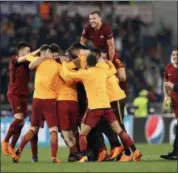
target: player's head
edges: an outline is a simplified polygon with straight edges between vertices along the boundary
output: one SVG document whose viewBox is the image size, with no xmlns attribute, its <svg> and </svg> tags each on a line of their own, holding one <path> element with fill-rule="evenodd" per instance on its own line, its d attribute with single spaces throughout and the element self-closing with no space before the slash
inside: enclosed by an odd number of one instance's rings
<svg viewBox="0 0 178 173">
<path fill-rule="evenodd" d="M 91 55 L 96 56 L 96 57 L 98 60 L 101 56 L 101 51 L 99 49 L 95 48 L 91 48 L 90 53 L 91 51 Z"/>
<path fill-rule="evenodd" d="M 93 28 L 97 28 L 100 24 L 102 19 L 101 20 L 101 15 L 99 11 L 94 11 L 90 13 L 89 17 L 89 21 L 91 25 Z"/>
<path fill-rule="evenodd" d="M 97 57 L 91 54 L 89 54 L 86 59 L 87 65 L 87 67 L 95 67 L 97 63 Z"/>
<path fill-rule="evenodd" d="M 176 48 L 175 47 L 172 51 L 171 58 L 171 62 L 174 64 L 178 65 L 178 49 Z"/>
<path fill-rule="evenodd" d="M 54 43 L 50 45 L 49 48 L 52 54 L 53 54 L 53 58 L 56 59 L 59 57 L 61 50 L 59 46 L 60 45 L 58 45 Z"/>
<path fill-rule="evenodd" d="M 80 56 L 86 56 L 90 53 L 90 49 L 84 45 L 80 44 L 82 43 L 76 42 L 74 43 L 67 49 L 68 53 L 72 58 L 73 56 L 73 59 L 75 59 L 79 57 Z"/>
<path fill-rule="evenodd" d="M 49 49 L 49 45 L 45 44 L 43 44 L 40 48 L 40 56 L 46 56 L 46 54 Z"/>
<path fill-rule="evenodd" d="M 16 48 L 18 56 L 21 57 L 19 56 L 24 56 L 30 53 L 31 48 L 29 44 L 25 42 L 20 42 L 17 46 Z"/>
</svg>

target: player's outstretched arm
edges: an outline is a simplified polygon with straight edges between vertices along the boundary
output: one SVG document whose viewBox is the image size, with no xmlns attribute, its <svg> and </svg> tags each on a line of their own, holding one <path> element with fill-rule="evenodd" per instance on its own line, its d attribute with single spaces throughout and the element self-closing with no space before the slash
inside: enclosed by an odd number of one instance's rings
<svg viewBox="0 0 178 173">
<path fill-rule="evenodd" d="M 29 54 L 25 56 L 17 58 L 17 63 L 23 63 L 25 61 L 31 61 L 26 57 L 31 56 L 35 56 L 38 52 L 39 54 L 40 49 L 38 49 Z"/>
<path fill-rule="evenodd" d="M 111 61 L 106 61 L 107 65 L 108 64 L 110 68 L 108 69 L 107 76 L 109 77 L 117 73 L 117 71 L 115 67 Z"/>
<path fill-rule="evenodd" d="M 62 72 L 65 77 L 70 78 L 74 80 L 82 81 L 84 78 L 85 74 L 85 70 L 75 71 L 77 72 L 70 71 L 68 70 L 67 65 L 64 61 L 62 64 Z"/>
<path fill-rule="evenodd" d="M 37 57 L 39 58 L 35 58 L 29 65 L 29 69 L 32 70 L 34 70 L 36 68 L 45 60 L 46 60 L 46 59 L 42 57 Z"/>
<path fill-rule="evenodd" d="M 108 47 L 109 59 L 111 61 L 113 61 L 114 58 L 115 50 L 114 38 L 111 38 L 107 40 Z"/>
</svg>

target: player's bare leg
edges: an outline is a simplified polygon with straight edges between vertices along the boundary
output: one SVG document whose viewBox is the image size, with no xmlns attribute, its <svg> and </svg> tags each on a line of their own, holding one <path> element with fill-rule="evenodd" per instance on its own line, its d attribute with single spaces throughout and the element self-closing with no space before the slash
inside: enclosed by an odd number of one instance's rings
<svg viewBox="0 0 178 173">
<path fill-rule="evenodd" d="M 81 126 L 81 130 L 79 138 L 80 147 L 80 151 L 81 151 L 83 156 L 80 160 L 79 162 L 81 163 L 86 162 L 88 161 L 87 152 L 87 136 L 92 129 L 91 127 L 87 125 L 82 123 Z"/>
<path fill-rule="evenodd" d="M 52 163 L 61 163 L 61 160 L 57 158 L 58 146 L 58 129 L 56 126 L 54 127 L 49 128 L 50 134 L 50 139 L 51 153 L 51 159 Z"/>
<path fill-rule="evenodd" d="M 5 155 L 9 155 L 14 156 L 15 153 L 14 148 L 19 137 L 21 133 L 21 130 L 24 124 L 24 117 L 22 113 L 18 113 L 14 115 L 15 119 L 14 120 L 11 124 L 6 135 L 4 140 L 2 142 L 2 150 Z M 12 141 L 10 145 L 9 146 L 9 141 L 12 136 Z"/>
<path fill-rule="evenodd" d="M 68 161 L 73 162 L 71 161 L 76 161 L 76 156 L 75 158 L 76 154 L 77 156 L 78 150 L 76 146 L 76 140 L 74 134 L 72 130 L 62 130 L 62 135 L 67 146 L 68 146 L 69 150 L 69 157 Z"/>
<path fill-rule="evenodd" d="M 113 131 L 115 131 L 120 138 L 125 148 L 131 148 L 131 150 L 132 150 L 135 161 L 140 161 L 142 156 L 142 155 L 140 151 L 135 148 L 137 147 L 135 147 L 133 142 L 129 135 L 124 131 L 123 130 L 118 123 L 118 121 L 113 121 L 115 122 L 111 123 L 111 128 L 112 126 Z"/>
<path fill-rule="evenodd" d="M 30 142 L 38 131 L 39 127 L 35 127 L 31 126 L 29 131 L 25 134 L 17 150 L 16 151 L 16 156 L 13 158 L 12 159 L 14 163 L 18 163 L 19 159 L 24 148 L 28 143 L 29 142 Z"/>
</svg>

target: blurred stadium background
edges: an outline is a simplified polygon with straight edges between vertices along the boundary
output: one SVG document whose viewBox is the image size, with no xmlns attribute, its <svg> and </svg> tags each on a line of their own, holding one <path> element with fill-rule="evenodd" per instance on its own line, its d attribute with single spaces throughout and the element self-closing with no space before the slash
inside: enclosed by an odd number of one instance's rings
<svg viewBox="0 0 178 173">
<path fill-rule="evenodd" d="M 110 24 L 113 28 L 116 48 L 119 52 L 120 56 L 126 67 L 129 90 L 130 92 L 128 97 L 127 112 L 128 116 L 126 116 L 125 121 L 129 133 L 136 142 L 147 143 L 145 142 L 153 143 L 172 142 L 174 138 L 176 121 L 173 116 L 171 108 L 164 108 L 162 103 L 163 99 L 163 94 L 162 87 L 164 66 L 170 62 L 170 55 L 172 47 L 177 45 L 177 2 L 128 2 L 129 1 L 121 2 L 39 2 L 0 2 L 1 29 L 0 32 L 1 43 L 0 48 L 0 53 L 1 69 L 0 67 L 1 81 L 0 93 L 1 101 L 1 139 L 2 139 L 12 117 L 6 96 L 9 74 L 8 69 L 9 59 L 14 53 L 16 44 L 21 41 L 26 41 L 30 43 L 33 49 L 39 48 L 39 46 L 45 43 L 47 44 L 56 43 L 64 50 L 74 42 L 79 41 L 82 30 L 84 26 L 88 21 L 88 14 L 94 10 L 100 10 L 104 20 Z M 134 114 L 134 100 L 139 97 L 139 93 L 148 93 L 143 96 L 148 100 L 148 104 L 144 105 L 144 109 L 147 113 L 143 115 Z M 48 135 L 45 128 L 41 131 L 39 142 L 45 146 L 47 143 Z M 31 93 L 29 101 L 29 116 L 31 109 L 31 104 L 33 89 L 33 81 L 29 85 Z M 28 127 L 29 121 L 24 128 L 25 129 Z M 59 144 L 63 145 L 63 141 Z M 32 80 L 34 75 L 32 73 Z"/>
</svg>

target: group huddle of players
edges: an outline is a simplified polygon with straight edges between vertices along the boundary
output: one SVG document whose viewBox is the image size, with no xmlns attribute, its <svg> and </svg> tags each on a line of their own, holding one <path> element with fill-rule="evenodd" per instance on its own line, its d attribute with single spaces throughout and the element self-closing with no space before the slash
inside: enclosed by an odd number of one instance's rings
<svg viewBox="0 0 178 173">
<path fill-rule="evenodd" d="M 16 118 L 10 127 L 5 139 L 2 143 L 2 148 L 5 155 L 11 154 L 13 161 L 17 163 L 26 144 L 31 141 L 33 158 L 34 162 L 38 160 L 37 147 L 37 136 L 40 127 L 43 127 L 44 121 L 46 121 L 50 132 L 51 160 L 55 163 L 61 162 L 57 159 L 58 143 L 58 131 L 60 131 L 65 142 L 69 150 L 69 156 L 68 161 L 76 161 L 83 162 L 96 160 L 100 161 L 118 159 L 125 161 L 131 160 L 140 161 L 142 154 L 135 147 L 132 140 L 125 130 L 122 117 L 117 102 L 125 97 L 124 92 L 120 89 L 116 75 L 117 70 L 111 61 L 106 60 L 106 54 L 97 49 L 90 49 L 80 43 L 73 43 L 66 51 L 65 56 L 61 55 L 60 47 L 56 44 L 48 45 L 43 45 L 36 51 L 29 53 L 30 47 L 25 43 L 19 43 L 18 48 L 19 56 L 11 59 L 10 68 L 11 73 L 8 94 L 8 99 Z M 31 125 L 29 130 L 24 136 L 17 150 L 14 150 L 14 139 L 23 126 L 27 108 L 27 102 L 29 75 L 29 70 L 35 70 L 34 92 L 32 106 L 32 113 L 30 117 Z M 110 155 L 107 155 L 107 149 L 106 149 L 102 133 L 106 134 L 110 141 L 112 149 Z M 119 136 L 122 142 L 122 146 L 116 137 Z M 12 136 L 12 141 L 10 145 L 7 143 Z M 17 128 L 13 128 L 13 124 L 17 124 Z M 80 133 L 77 131 L 80 126 Z M 124 150 L 128 151 L 123 154 Z M 14 87 L 14 79 L 16 85 Z"/>
<path fill-rule="evenodd" d="M 99 11 L 94 11 L 89 16 L 89 20 L 90 24 L 86 26 L 82 33 L 80 43 L 74 43 L 67 49 L 63 55 L 58 45 L 54 44 L 48 45 L 43 45 L 36 51 L 30 53 L 30 46 L 26 43 L 20 43 L 17 47 L 17 56 L 11 58 L 9 70 L 10 70 L 10 78 L 7 95 L 9 102 L 15 118 L 9 128 L 4 140 L 2 142 L 2 150 L 5 155 L 11 155 L 13 162 L 18 163 L 23 150 L 27 143 L 31 141 L 32 157 L 33 162 L 38 161 L 38 149 L 37 145 L 39 128 L 43 126 L 45 120 L 47 124 L 50 132 L 51 159 L 53 163 L 57 163 L 62 162 L 57 158 L 58 144 L 58 132 L 60 131 L 63 138 L 69 150 L 69 154 L 68 161 L 74 162 L 75 161 L 81 162 L 94 161 L 110 161 L 114 160 L 127 161 L 140 161 L 142 156 L 141 152 L 137 150 L 132 140 L 126 132 L 123 122 L 125 100 L 127 92 L 125 82 L 125 69 L 115 50 L 113 34 L 112 29 L 102 21 Z M 30 80 L 30 70 L 35 70 L 34 92 L 32 106 L 32 113 L 30 117 L 31 125 L 29 130 L 24 136 L 16 151 L 15 146 L 20 135 L 24 122 L 26 116 L 28 99 L 28 84 Z M 109 140 L 111 150 L 108 154 L 104 141 L 103 132 Z M 90 40 L 95 48 L 88 48 L 86 45 L 87 40 Z"/>
</svg>

